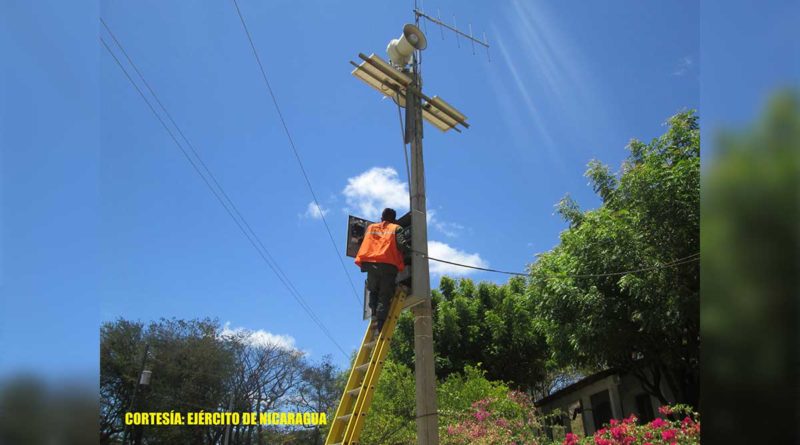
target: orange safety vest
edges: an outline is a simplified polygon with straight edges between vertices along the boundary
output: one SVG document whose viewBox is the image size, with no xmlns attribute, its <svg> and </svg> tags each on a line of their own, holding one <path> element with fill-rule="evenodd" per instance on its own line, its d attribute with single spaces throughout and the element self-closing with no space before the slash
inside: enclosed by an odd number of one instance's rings
<svg viewBox="0 0 800 445">
<path fill-rule="evenodd" d="M 397 245 L 395 234 L 397 230 L 400 226 L 396 224 L 385 222 L 372 224 L 368 227 L 356 257 L 355 264 L 361 266 L 363 262 L 372 263 L 384 263 L 393 265 L 397 267 L 398 271 L 402 271 L 404 268 L 403 256 Z"/>
</svg>

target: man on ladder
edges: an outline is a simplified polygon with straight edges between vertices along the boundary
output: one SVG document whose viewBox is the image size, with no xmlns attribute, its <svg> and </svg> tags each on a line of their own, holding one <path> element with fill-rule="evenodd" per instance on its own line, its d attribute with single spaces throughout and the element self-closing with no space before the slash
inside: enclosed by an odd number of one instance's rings
<svg viewBox="0 0 800 445">
<path fill-rule="evenodd" d="M 403 252 L 407 250 L 406 243 L 397 239 L 402 232 L 402 227 L 395 223 L 396 219 L 395 209 L 387 208 L 382 211 L 381 222 L 369 225 L 355 259 L 355 264 L 361 267 L 361 272 L 367 272 L 367 288 L 369 292 L 369 304 L 372 314 L 372 321 L 376 329 L 376 335 L 380 332 L 387 317 L 393 295 L 395 294 L 397 274 L 404 269 Z"/>
</svg>

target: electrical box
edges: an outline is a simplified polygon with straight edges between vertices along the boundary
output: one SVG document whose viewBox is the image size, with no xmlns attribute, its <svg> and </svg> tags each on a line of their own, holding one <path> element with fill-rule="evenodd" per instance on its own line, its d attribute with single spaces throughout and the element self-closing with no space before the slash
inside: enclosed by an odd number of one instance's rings
<svg viewBox="0 0 800 445">
<path fill-rule="evenodd" d="M 368 226 L 374 223 L 368 220 L 350 215 L 349 214 L 347 233 L 347 239 L 346 254 L 348 257 L 355 258 L 362 242 Z"/>
</svg>

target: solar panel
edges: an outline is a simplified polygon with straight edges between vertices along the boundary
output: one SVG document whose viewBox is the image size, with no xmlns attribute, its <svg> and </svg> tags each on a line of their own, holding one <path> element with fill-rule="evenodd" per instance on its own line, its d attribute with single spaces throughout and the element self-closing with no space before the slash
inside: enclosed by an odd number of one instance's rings
<svg viewBox="0 0 800 445">
<path fill-rule="evenodd" d="M 391 98 L 401 105 L 405 106 L 405 98 L 408 89 L 411 85 L 413 80 L 408 74 L 395 68 L 375 54 L 368 56 L 358 54 L 362 60 L 362 64 L 350 63 L 356 67 L 351 73 L 384 96 Z M 424 101 L 422 108 L 422 118 L 443 132 L 453 129 L 460 131 L 456 126 L 461 125 L 468 129 L 465 116 L 445 101 L 437 96 L 430 98 L 420 93 Z"/>
</svg>

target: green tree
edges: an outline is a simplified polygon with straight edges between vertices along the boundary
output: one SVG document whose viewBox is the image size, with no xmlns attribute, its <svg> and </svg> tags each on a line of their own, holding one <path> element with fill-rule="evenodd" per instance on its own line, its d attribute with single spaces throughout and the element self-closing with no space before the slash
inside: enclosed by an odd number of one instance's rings
<svg viewBox="0 0 800 445">
<path fill-rule="evenodd" d="M 302 443 L 315 445 L 323 443 L 328 430 L 333 421 L 336 409 L 346 383 L 347 373 L 341 371 L 333 364 L 331 355 L 326 355 L 318 363 L 308 365 L 302 375 L 302 380 L 295 395 L 294 402 L 300 410 L 327 414 L 328 424 L 322 427 L 315 426 L 306 431 L 302 431 L 299 435 L 303 438 Z"/>
<path fill-rule="evenodd" d="M 470 415 L 475 402 L 486 399 L 505 399 L 510 391 L 510 387 L 501 381 L 491 380 L 486 379 L 486 372 L 478 367 L 466 365 L 463 372 L 452 374 L 440 384 L 437 390 L 439 405 L 439 411 L 442 417 L 442 424 L 451 424 L 458 420 Z"/>
<path fill-rule="evenodd" d="M 511 278 L 508 283 L 501 285 L 488 282 L 475 283 L 469 279 L 454 280 L 443 276 L 440 281 L 439 290 L 433 292 L 434 349 L 436 354 L 436 374 L 439 379 L 444 379 L 454 373 L 461 373 L 469 366 L 479 366 L 485 370 L 489 379 L 505 381 L 513 387 L 525 390 L 533 389 L 540 383 L 546 372 L 547 351 L 544 336 L 535 329 L 535 318 L 526 289 L 525 279 L 521 277 Z M 409 367 L 413 367 L 413 321 L 410 314 L 404 313 L 399 321 L 392 347 L 392 358 Z"/>
<path fill-rule="evenodd" d="M 663 402 L 667 401 L 661 390 L 662 380 L 679 401 L 696 405 L 698 397 L 699 345 L 699 267 L 696 255 L 699 251 L 699 199 L 700 157 L 698 117 L 688 110 L 669 118 L 667 133 L 647 144 L 634 139 L 628 146 L 630 153 L 619 174 L 612 174 L 608 167 L 595 160 L 590 163 L 586 175 L 603 202 L 599 208 L 583 212 L 568 195 L 556 207 L 570 225 L 561 235 L 559 245 L 539 258 L 532 268 L 528 294 L 534 306 L 538 327 L 546 336 L 554 360 L 558 365 L 582 368 L 616 367 L 634 374 L 641 380 L 645 388 Z M 615 272 L 649 267 L 654 269 L 620 275 Z"/>
<path fill-rule="evenodd" d="M 327 356 L 318 363 L 309 364 L 302 352 L 279 344 L 268 342 L 252 331 L 240 330 L 224 332 L 217 321 L 163 319 L 147 324 L 119 319 L 102 325 L 101 333 L 101 443 L 117 443 L 121 440 L 123 415 L 129 408 L 134 386 L 137 381 L 145 343 L 150 345 L 145 367 L 153 372 L 150 386 L 142 389 L 134 407 L 135 411 L 167 412 L 174 411 L 179 413 L 225 411 L 258 413 L 277 410 L 327 412 L 330 417 L 344 384 L 342 375 Z M 187 443 L 200 444 L 219 444 L 228 430 L 230 445 L 252 445 L 270 443 L 320 443 L 325 429 L 306 427 L 276 427 L 259 425 L 180 426 L 133 428 L 131 436 L 134 442 L 157 444 Z"/>
<path fill-rule="evenodd" d="M 142 324 L 121 320 L 111 323 L 103 323 L 100 332 L 100 444 L 113 443 L 114 439 L 121 440 L 124 426 L 122 422 L 124 411 L 129 408 L 144 348 L 144 329 Z"/>
<path fill-rule="evenodd" d="M 416 444 L 416 428 L 415 383 L 412 369 L 403 364 L 388 360 L 384 366 L 359 443 L 366 445 L 409 444 Z M 463 372 L 453 373 L 437 385 L 438 413 L 442 430 L 444 435 L 448 426 L 473 416 L 473 406 L 476 402 L 487 399 L 498 400 L 507 400 L 511 391 L 505 383 L 487 379 L 486 372 L 477 367 L 467 365 Z M 514 413 L 512 404 L 502 402 L 497 405 L 499 411 L 505 414 Z"/>
<path fill-rule="evenodd" d="M 395 362 L 387 359 L 381 374 L 359 442 L 365 445 L 379 445 L 401 443 L 415 443 L 416 432 L 415 419 L 416 406 L 415 401 L 415 384 L 413 371 L 406 366 Z"/>
<path fill-rule="evenodd" d="M 133 389 L 138 378 L 145 342 L 150 346 L 145 368 L 152 371 L 150 385 L 141 389 L 134 411 L 213 411 L 227 407 L 226 386 L 233 372 L 234 356 L 231 345 L 218 339 L 219 323 L 212 320 L 190 320 L 163 319 L 149 324 L 120 320 L 104 323 L 101 328 L 101 437 L 107 443 L 113 443 L 122 431 L 122 413 L 129 408 Z M 223 435 L 223 427 L 174 426 L 169 428 L 149 428 L 145 433 L 142 427 L 131 428 L 131 437 L 135 438 L 145 434 L 149 443 L 213 443 Z"/>
</svg>

